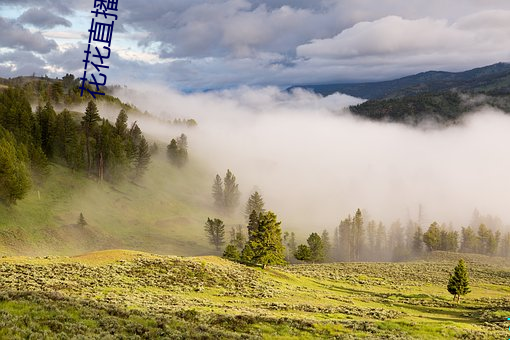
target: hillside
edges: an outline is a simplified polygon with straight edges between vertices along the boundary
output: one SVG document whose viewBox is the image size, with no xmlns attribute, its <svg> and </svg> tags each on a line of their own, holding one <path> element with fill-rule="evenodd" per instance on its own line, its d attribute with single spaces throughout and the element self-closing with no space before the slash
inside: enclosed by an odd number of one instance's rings
<svg viewBox="0 0 510 340">
<path fill-rule="evenodd" d="M 477 93 L 489 93 L 506 94 L 510 93 L 510 63 L 498 63 L 492 65 L 461 72 L 455 72 L 429 71 L 393 80 L 379 82 L 336 84 L 312 85 L 300 85 L 289 88 L 303 88 L 308 89 L 325 96 L 338 92 L 365 99 L 384 99 L 395 98 L 414 95 L 425 93 L 434 93 L 455 90 L 460 92 Z"/>
<path fill-rule="evenodd" d="M 57 164 L 51 164 L 49 173 L 43 182 L 34 186 L 23 200 L 10 207 L 0 204 L 0 254 L 53 255 L 59 254 L 68 255 L 109 248 L 127 248 L 185 255 L 209 253 L 213 252 L 203 235 L 202 226 L 207 217 L 214 215 L 209 198 L 210 180 L 198 164 L 191 164 L 182 170 L 172 167 L 163 153 L 154 156 L 144 179 L 138 185 L 128 181 L 113 184 L 90 179 L 83 173 L 78 173 Z M 82 227 L 77 224 L 79 213 L 83 213 L 88 225 Z"/>
<path fill-rule="evenodd" d="M 353 114 L 369 119 L 403 123 L 415 125 L 425 121 L 433 121 L 443 124 L 457 123 L 465 113 L 479 110 L 485 107 L 492 107 L 505 112 L 510 112 L 510 63 L 499 63 L 493 65 L 456 73 L 448 72 L 430 71 L 394 80 L 380 82 L 351 84 L 307 85 L 294 87 L 305 88 L 325 96 L 338 92 L 362 98 L 369 99 L 365 102 L 349 108 Z"/>
<path fill-rule="evenodd" d="M 452 257 L 447 253 L 439 254 L 440 259 L 429 262 L 393 263 L 350 263 L 303 265 L 270 268 L 266 270 L 251 268 L 214 257 L 179 258 L 128 251 L 107 251 L 75 257 L 56 257 L 34 258 L 6 257 L 0 259 L 0 304 L 2 324 L 0 338 L 23 338 L 29 335 L 48 338 L 69 336 L 91 339 L 102 339 L 106 337 L 183 339 L 188 338 L 214 339 L 221 338 L 265 339 L 314 338 L 423 338 L 430 339 L 453 338 L 475 339 L 488 338 L 503 338 L 509 334 L 505 321 L 510 311 L 508 295 L 510 283 L 510 265 L 507 261 L 496 266 L 482 256 L 466 256 L 470 272 L 472 292 L 457 305 L 446 290 L 446 281 L 455 263 L 456 255 Z"/>
</svg>

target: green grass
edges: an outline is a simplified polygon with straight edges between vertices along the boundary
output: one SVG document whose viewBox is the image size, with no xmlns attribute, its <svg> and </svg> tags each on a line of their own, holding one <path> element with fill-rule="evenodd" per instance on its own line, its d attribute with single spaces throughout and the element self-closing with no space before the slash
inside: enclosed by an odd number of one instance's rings
<svg viewBox="0 0 510 340">
<path fill-rule="evenodd" d="M 442 259 L 407 263 L 352 263 L 297 265 L 262 269 L 247 267 L 215 257 L 199 257 L 187 258 L 156 255 L 133 251 L 110 250 L 73 257 L 52 257 L 46 258 L 6 257 L 0 260 L 0 338 L 22 338 L 31 333 L 47 338 L 75 335 L 85 338 L 115 337 L 136 338 L 237 338 L 294 339 L 331 338 L 336 337 L 433 339 L 456 338 L 479 339 L 502 339 L 509 335 L 507 318 L 510 314 L 510 298 L 507 291 L 500 288 L 510 286 L 510 264 L 496 264 L 488 257 L 466 255 L 473 291 L 458 304 L 454 303 L 446 288 L 445 270 L 452 270 L 456 263 L 456 254 L 440 254 Z"/>
<path fill-rule="evenodd" d="M 211 206 L 210 187 L 211 175 L 198 165 L 192 162 L 182 171 L 170 165 L 163 154 L 154 157 L 149 170 L 143 180 L 136 184 L 126 180 L 115 184 L 88 179 L 85 174 L 74 172 L 64 167 L 54 164 L 50 165 L 50 172 L 42 184 L 35 184 L 25 198 L 12 207 L 0 206 L 0 254 L 35 255 L 73 255 L 96 250 L 118 248 L 151 251 L 166 254 L 192 255 L 214 253 L 213 249 L 209 246 L 203 233 L 203 225 L 207 217 L 218 216 Z M 89 225 L 82 228 L 76 225 L 80 213 L 83 213 Z"/>
</svg>

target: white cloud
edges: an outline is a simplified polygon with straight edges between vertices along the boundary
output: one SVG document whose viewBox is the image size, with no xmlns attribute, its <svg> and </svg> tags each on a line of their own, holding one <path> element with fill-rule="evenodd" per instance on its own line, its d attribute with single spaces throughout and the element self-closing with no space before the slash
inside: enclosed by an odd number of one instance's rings
<svg viewBox="0 0 510 340">
<path fill-rule="evenodd" d="M 373 58 L 373 62 L 382 64 L 385 60 L 391 64 L 395 62 L 404 65 L 418 61 L 428 65 L 443 62 L 452 63 L 455 58 L 474 60 L 484 63 L 509 60 L 510 54 L 510 11 L 482 12 L 462 18 L 451 24 L 444 20 L 428 18 L 412 20 L 406 19 L 396 16 L 390 16 L 369 22 L 361 22 L 331 38 L 314 40 L 297 48 L 298 55 L 307 58 L 319 58 L 332 59 L 340 64 L 345 60 L 361 58 L 357 61 Z"/>
</svg>

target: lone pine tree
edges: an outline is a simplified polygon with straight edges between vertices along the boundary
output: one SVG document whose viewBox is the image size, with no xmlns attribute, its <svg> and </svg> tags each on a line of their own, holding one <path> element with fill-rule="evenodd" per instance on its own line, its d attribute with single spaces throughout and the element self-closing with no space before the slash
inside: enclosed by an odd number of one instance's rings
<svg viewBox="0 0 510 340">
<path fill-rule="evenodd" d="M 460 259 L 457 266 L 455 267 L 453 275 L 451 274 L 448 282 L 447 289 L 449 293 L 453 295 L 454 301 L 460 302 L 460 296 L 468 294 L 470 292 L 469 285 L 469 281 L 468 276 L 467 267 L 463 259 Z"/>
</svg>

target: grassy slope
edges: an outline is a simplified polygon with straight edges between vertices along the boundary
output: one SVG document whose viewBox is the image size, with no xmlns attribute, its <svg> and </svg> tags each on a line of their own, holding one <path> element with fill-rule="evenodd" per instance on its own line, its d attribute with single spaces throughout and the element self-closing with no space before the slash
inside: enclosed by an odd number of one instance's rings
<svg viewBox="0 0 510 340">
<path fill-rule="evenodd" d="M 0 205 L 0 254 L 39 255 L 71 255 L 96 250 L 111 248 L 122 248 L 155 251 L 159 253 L 187 255 L 213 253 L 203 235 L 203 224 L 207 217 L 216 215 L 210 208 L 210 179 L 198 165 L 190 165 L 182 171 L 174 168 L 164 158 L 164 154 L 154 158 L 147 175 L 138 185 L 125 181 L 118 184 L 100 183 L 85 176 L 58 165 L 52 164 L 50 174 L 42 185 L 35 185 L 25 198 L 16 205 L 10 208 Z M 89 225 L 83 228 L 75 225 L 82 211 Z"/>
<path fill-rule="evenodd" d="M 373 337 L 434 339 L 459 337 L 476 339 L 487 338 L 501 339 L 509 336 L 505 317 L 510 317 L 510 263 L 502 262 L 496 265 L 481 256 L 467 256 L 473 290 L 460 305 L 453 304 L 445 288 L 448 275 L 456 263 L 455 255 L 444 254 L 428 262 L 400 263 L 344 263 L 324 265 L 300 265 L 263 270 L 247 267 L 214 257 L 178 258 L 127 251 L 105 251 L 77 257 L 29 258 L 14 257 L 0 259 L 0 338 L 36 334 L 50 337 L 59 334 L 65 337 L 72 335 L 85 338 L 103 338 L 110 336 L 153 338 L 207 337 L 212 338 L 290 338 Z"/>
</svg>

